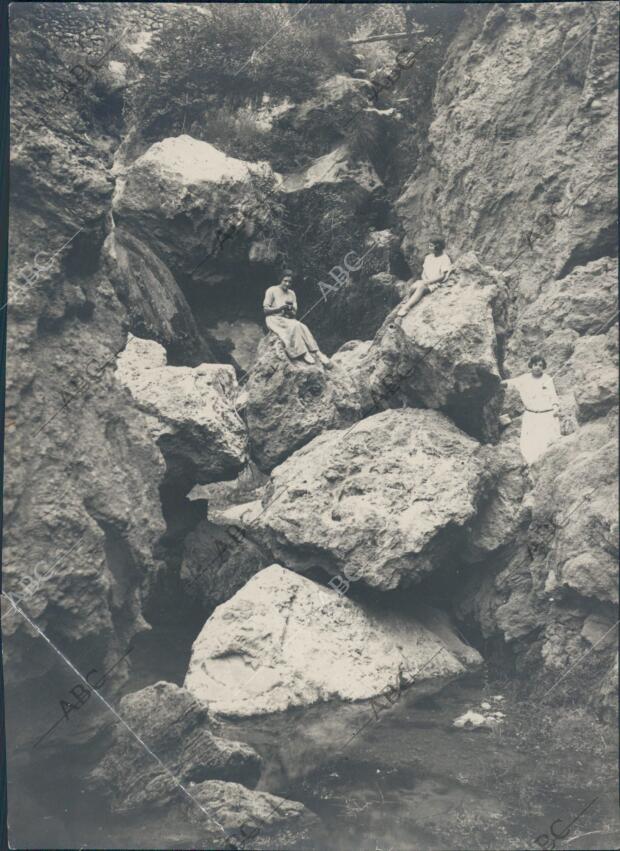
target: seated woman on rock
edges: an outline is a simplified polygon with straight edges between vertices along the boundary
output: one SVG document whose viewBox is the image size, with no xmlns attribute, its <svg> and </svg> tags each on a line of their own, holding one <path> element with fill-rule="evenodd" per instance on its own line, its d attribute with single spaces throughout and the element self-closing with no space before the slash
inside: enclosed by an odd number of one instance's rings
<svg viewBox="0 0 620 851">
<path fill-rule="evenodd" d="M 307 363 L 311 364 L 315 363 L 314 353 L 326 367 L 331 369 L 332 365 L 328 357 L 321 353 L 313 336 L 307 326 L 295 318 L 297 311 L 297 302 L 295 294 L 291 287 L 293 274 L 291 270 L 285 269 L 280 284 L 267 288 L 263 304 L 266 326 L 282 340 L 286 352 L 291 359 L 301 358 Z"/>
<path fill-rule="evenodd" d="M 552 378 L 544 372 L 546 368 L 546 361 L 540 354 L 533 354 L 527 363 L 530 371 L 512 379 L 502 381 L 502 386 L 514 386 L 519 392 L 525 411 L 523 415 L 520 442 L 521 452 L 528 465 L 533 463 L 543 455 L 551 444 L 561 437 L 559 414 L 561 408 Z"/>
<path fill-rule="evenodd" d="M 411 295 L 397 313 L 397 317 L 404 317 L 411 308 L 421 300 L 426 293 L 432 293 L 438 286 L 446 281 L 452 270 L 452 263 L 445 250 L 445 242 L 441 239 L 432 239 L 428 245 L 432 252 L 426 256 L 423 264 L 422 277 L 413 283 Z"/>
</svg>

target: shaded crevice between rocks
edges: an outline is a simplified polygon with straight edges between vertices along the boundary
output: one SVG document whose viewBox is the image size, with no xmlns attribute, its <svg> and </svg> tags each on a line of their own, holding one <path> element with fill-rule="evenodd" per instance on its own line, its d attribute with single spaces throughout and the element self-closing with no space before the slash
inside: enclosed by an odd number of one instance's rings
<svg viewBox="0 0 620 851">
<path fill-rule="evenodd" d="M 605 258 L 618 258 L 618 238 L 617 225 L 614 223 L 599 231 L 594 241 L 586 243 L 578 242 L 573 248 L 569 256 L 555 278 L 560 280 L 568 276 L 577 266 L 585 266 L 594 261 Z"/>
</svg>

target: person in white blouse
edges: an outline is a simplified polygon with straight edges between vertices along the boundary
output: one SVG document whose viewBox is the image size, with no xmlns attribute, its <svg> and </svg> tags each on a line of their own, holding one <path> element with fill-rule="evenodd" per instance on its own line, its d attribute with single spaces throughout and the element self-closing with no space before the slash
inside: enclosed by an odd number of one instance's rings
<svg viewBox="0 0 620 851">
<path fill-rule="evenodd" d="M 398 311 L 396 317 L 404 317 L 412 307 L 420 301 L 426 293 L 431 293 L 447 280 L 452 270 L 452 264 L 448 255 L 445 251 L 445 242 L 441 239 L 432 239 L 429 244 L 431 251 L 425 258 L 423 265 L 422 278 L 413 282 L 411 294 Z"/>
<path fill-rule="evenodd" d="M 529 466 L 538 460 L 561 435 L 560 422 L 560 406 L 553 380 L 545 371 L 547 365 L 543 356 L 534 353 L 528 361 L 530 371 L 512 379 L 502 381 L 502 386 L 514 386 L 519 392 L 525 410 L 523 414 L 520 442 L 521 453 Z"/>
<path fill-rule="evenodd" d="M 291 270 L 285 268 L 280 284 L 268 288 L 265 294 L 263 308 L 267 327 L 281 339 L 287 354 L 291 359 L 299 358 L 310 364 L 314 364 L 316 356 L 327 369 L 332 367 L 330 359 L 321 352 L 314 337 L 306 325 L 295 318 L 297 313 L 297 301 L 295 293 L 291 288 L 293 274 Z"/>
</svg>

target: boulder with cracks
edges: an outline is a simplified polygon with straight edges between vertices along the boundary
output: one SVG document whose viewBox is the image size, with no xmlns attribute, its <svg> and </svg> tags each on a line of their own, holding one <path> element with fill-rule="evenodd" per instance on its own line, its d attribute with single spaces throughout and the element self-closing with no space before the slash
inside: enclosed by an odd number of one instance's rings
<svg viewBox="0 0 620 851">
<path fill-rule="evenodd" d="M 120 702 L 119 713 L 131 730 L 140 737 L 147 747 L 140 744 L 123 723 L 115 727 L 112 743 L 90 778 L 91 784 L 108 798 L 113 812 L 124 813 L 145 807 L 160 808 L 183 797 L 179 784 L 198 783 L 209 780 L 240 781 L 252 786 L 259 780 L 262 762 L 258 754 L 246 744 L 214 736 L 206 707 L 186 690 L 174 684 L 161 681 L 140 691 L 126 695 Z M 153 758 L 147 748 L 157 755 L 161 763 Z"/>
<path fill-rule="evenodd" d="M 252 510 L 238 515 L 240 524 L 281 562 L 303 572 L 315 567 L 385 590 L 412 584 L 460 551 L 466 541 L 479 504 L 506 467 L 506 463 L 497 464 L 493 447 L 482 447 L 439 412 L 408 408 L 377 413 L 346 429 L 326 431 L 275 469 L 261 505 L 255 502 Z M 512 523 L 510 511 L 496 512 L 492 537 L 501 540 Z"/>
<path fill-rule="evenodd" d="M 362 382 L 375 402 L 380 403 L 395 396 L 407 404 L 420 405 L 444 411 L 463 429 L 482 440 L 497 437 L 497 421 L 500 402 L 500 372 L 503 342 L 507 323 L 507 296 L 505 276 L 481 264 L 472 253 L 459 258 L 449 279 L 411 309 L 402 320 L 396 321 L 395 311 L 391 313 L 377 333 L 361 368 Z"/>
</svg>

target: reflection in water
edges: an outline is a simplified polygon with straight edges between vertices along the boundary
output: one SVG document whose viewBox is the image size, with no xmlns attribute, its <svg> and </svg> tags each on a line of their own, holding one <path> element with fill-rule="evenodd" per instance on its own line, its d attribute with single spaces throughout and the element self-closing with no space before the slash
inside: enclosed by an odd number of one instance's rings
<svg viewBox="0 0 620 851">
<path fill-rule="evenodd" d="M 368 702 L 356 704 L 331 704 L 264 717 L 224 723 L 225 735 L 246 741 L 262 754 L 266 764 L 259 788 L 301 801 L 322 818 L 330 835 L 330 851 L 429 851 L 454 848 L 510 848 L 537 847 L 534 841 L 544 827 L 565 812 L 579 812 L 580 788 L 571 800 L 559 801 L 551 788 L 547 800 L 539 800 L 536 813 L 524 809 L 518 791 L 520 777 L 535 756 L 514 751 L 513 742 L 498 730 L 461 731 L 453 727 L 454 718 L 483 701 L 482 683 L 476 674 L 450 684 L 438 695 L 422 697 L 420 690 L 408 690 L 393 707 L 377 714 Z M 602 797 L 599 823 L 613 817 L 614 799 Z M 514 778 L 514 785 L 497 785 L 497 778 Z M 569 771 L 572 756 L 568 747 L 564 757 Z M 600 835 L 584 848 L 596 848 Z"/>
<path fill-rule="evenodd" d="M 454 719 L 483 701 L 483 687 L 477 674 L 447 683 L 439 694 L 437 681 L 409 689 L 388 709 L 386 703 L 328 704 L 268 716 L 221 722 L 219 733 L 251 743 L 262 755 L 266 765 L 258 788 L 302 802 L 320 817 L 327 831 L 328 845 L 321 842 L 316 851 L 436 851 L 440 849 L 537 848 L 536 838 L 548 832 L 552 823 L 566 825 L 596 794 L 600 796 L 565 842 L 556 842 L 556 848 L 617 848 L 620 835 L 608 832 L 618 827 L 615 788 L 589 791 L 582 786 L 594 770 L 567 741 L 554 754 L 566 776 L 575 777 L 570 794 L 557 794 L 552 774 L 543 795 L 526 788 L 538 763 L 543 776 L 551 754 L 544 740 L 540 751 L 516 749 L 514 736 L 483 730 L 469 732 L 452 727 Z M 111 816 L 101 800 L 88 793 L 84 777 L 98 755 L 77 745 L 67 748 L 61 766 L 62 776 L 51 782 L 55 769 L 53 762 L 26 777 L 13 776 L 14 787 L 32 792 L 13 803 L 13 828 L 20 824 L 21 847 L 108 848 L 213 848 L 204 830 L 197 829 L 187 817 L 163 813 L 133 813 L 128 817 Z M 506 700 L 502 705 L 508 720 L 524 707 Z M 536 707 L 531 707 L 533 726 L 538 718 Z"/>
</svg>

